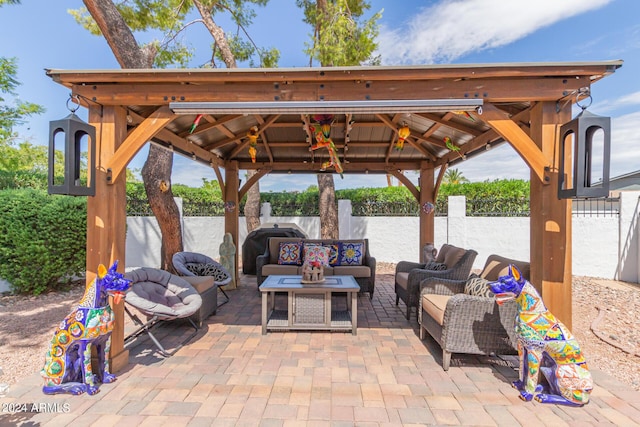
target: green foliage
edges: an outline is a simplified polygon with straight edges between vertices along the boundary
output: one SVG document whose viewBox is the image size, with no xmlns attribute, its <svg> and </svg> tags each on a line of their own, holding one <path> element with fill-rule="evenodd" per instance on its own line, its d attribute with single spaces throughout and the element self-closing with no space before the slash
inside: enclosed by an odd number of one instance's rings
<svg viewBox="0 0 640 427">
<path fill-rule="evenodd" d="M 116 7 L 129 27 L 138 37 L 141 33 L 154 34 L 162 33 L 162 40 L 152 39 L 146 43 L 153 46 L 158 53 L 154 59 L 154 66 L 158 68 L 166 68 L 170 66 L 188 67 L 195 54 L 195 49 L 189 44 L 185 35 L 187 29 L 194 23 L 201 23 L 201 20 L 187 21 L 189 15 L 196 9 L 192 1 L 176 0 L 125 0 L 115 2 Z M 212 16 L 226 15 L 218 21 L 229 20 L 235 24 L 237 31 L 225 31 L 233 53 L 238 61 L 248 62 L 250 66 L 275 67 L 279 58 L 279 51 L 274 48 L 262 48 L 255 44 L 246 30 L 256 15 L 252 6 L 265 6 L 269 0 L 201 0 L 202 4 L 209 10 Z M 96 36 L 102 35 L 97 25 L 85 7 L 68 11 L 80 25 Z M 211 61 L 203 65 L 216 67 L 215 58 L 220 59 L 219 50 L 214 42 L 212 46 Z"/>
<path fill-rule="evenodd" d="M 47 178 L 46 173 L 41 173 L 23 170 L 11 171 L 0 170 L 0 190 L 13 189 L 23 189 L 27 188 L 45 190 L 47 189 Z"/>
<path fill-rule="evenodd" d="M 379 32 L 378 20 L 382 17 L 380 11 L 367 20 L 361 21 L 362 16 L 370 7 L 370 3 L 363 0 L 328 0 L 324 9 L 320 8 L 315 0 L 296 0 L 297 6 L 303 9 L 305 17 L 304 21 L 314 27 L 314 32 L 311 36 L 311 42 L 305 43 L 305 52 L 311 59 L 315 59 L 323 66 L 346 66 L 361 65 L 367 62 L 375 64 L 380 62 L 379 58 L 373 58 L 372 54 L 377 47 L 375 40 Z"/>
<path fill-rule="evenodd" d="M 46 291 L 63 288 L 71 281 L 71 277 L 85 271 L 86 246 L 86 198 L 75 198 L 67 196 L 49 196 L 42 190 L 0 190 L 0 206 L 3 206 L 3 213 L 0 217 L 0 277 L 10 282 L 16 292 L 36 295 Z"/>
<path fill-rule="evenodd" d="M 445 173 L 443 180 L 443 184 L 456 184 L 467 183 L 470 181 L 457 169 L 448 169 Z"/>
<path fill-rule="evenodd" d="M 44 112 L 44 108 L 36 104 L 15 100 L 10 104 L 6 101 L 4 97 L 0 96 L 0 146 L 8 142 L 17 137 L 17 135 L 13 130 L 13 126 L 24 124 L 27 117 Z M 16 78 L 17 72 L 17 63 L 15 58 L 10 58 L 0 57 L 0 95 L 16 95 L 15 91 L 20 84 Z"/>
</svg>

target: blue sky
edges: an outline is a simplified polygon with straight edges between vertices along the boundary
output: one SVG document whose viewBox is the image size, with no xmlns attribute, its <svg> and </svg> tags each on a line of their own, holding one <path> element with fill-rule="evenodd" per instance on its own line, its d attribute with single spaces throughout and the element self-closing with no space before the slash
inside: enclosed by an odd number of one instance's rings
<svg viewBox="0 0 640 427">
<path fill-rule="evenodd" d="M 640 169 L 640 83 L 640 2 L 636 0 L 445 0 L 426 1 L 406 0 L 371 0 L 371 13 L 383 10 L 379 43 L 379 52 L 385 65 L 447 63 L 478 63 L 624 60 L 624 65 L 617 72 L 593 85 L 591 112 L 613 117 L 611 176 L 615 176 Z M 82 1 L 23 0 L 23 5 L 0 7 L 0 55 L 18 58 L 20 86 L 17 91 L 21 99 L 43 105 L 48 111 L 16 130 L 36 144 L 47 144 L 48 122 L 66 116 L 67 89 L 52 82 L 45 74 L 45 68 L 76 69 L 115 69 L 119 67 L 105 41 L 99 37 L 91 36 L 74 21 L 66 9 L 82 7 Z M 292 0 L 271 0 L 266 8 L 257 9 L 258 16 L 250 30 L 252 37 L 263 46 L 275 46 L 281 50 L 280 67 L 306 67 L 309 61 L 302 52 L 310 30 L 302 21 L 302 15 Z M 500 178 L 529 178 L 529 169 L 508 144 L 504 144 L 487 155 L 478 156 L 456 166 L 471 181 L 493 180 Z M 173 182 L 199 186 L 203 177 L 215 179 L 214 171 L 177 155 L 174 161 Z M 261 191 L 302 190 L 317 183 L 314 175 L 271 175 L 260 180 Z M 336 189 L 387 185 L 383 175 L 345 175 L 345 179 L 335 178 Z M 187 33 L 187 39 L 194 45 L 209 38 L 203 31 L 197 29 Z M 141 168 L 146 156 L 144 149 L 133 160 L 129 167 Z M 193 67 L 206 61 L 208 53 L 202 48 L 193 62 Z M 418 175 L 409 171 L 406 175 L 416 182 Z M 149 41 L 143 34 L 138 42 Z"/>
</svg>

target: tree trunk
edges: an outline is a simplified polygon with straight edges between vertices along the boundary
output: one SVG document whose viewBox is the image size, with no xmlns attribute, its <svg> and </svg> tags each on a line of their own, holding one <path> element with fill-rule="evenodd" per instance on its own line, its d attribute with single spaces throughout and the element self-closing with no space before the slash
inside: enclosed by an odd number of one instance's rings
<svg viewBox="0 0 640 427">
<path fill-rule="evenodd" d="M 247 233 L 249 233 L 260 226 L 260 195 L 259 182 L 256 182 L 248 191 L 244 209 L 244 213 L 246 221 Z M 254 170 L 247 170 L 247 181 L 258 172 Z"/>
<path fill-rule="evenodd" d="M 330 172 L 325 174 L 317 174 L 317 178 L 319 191 L 319 210 L 321 226 L 321 239 L 339 239 L 339 227 L 337 206 L 333 176 Z"/>
<path fill-rule="evenodd" d="M 161 258 L 161 268 L 168 271 L 175 273 L 172 262 L 172 255 L 183 250 L 182 232 L 179 211 L 172 194 L 171 187 L 171 175 L 173 159 L 173 153 L 155 145 L 151 144 L 147 160 L 144 165 L 141 172 L 150 206 L 158 222 L 162 237 Z"/>
<path fill-rule="evenodd" d="M 175 203 L 171 189 L 171 175 L 173 159 L 173 153 L 151 144 L 148 157 L 142 170 L 142 175 L 150 206 L 158 222 L 162 235 L 161 258 L 161 268 L 173 272 L 172 255 L 183 250 L 182 232 L 178 208 Z M 151 68 L 157 51 L 152 47 L 140 48 L 133 34 L 112 1 L 108 0 L 84 0 L 85 6 L 96 22 L 122 68 Z"/>
</svg>

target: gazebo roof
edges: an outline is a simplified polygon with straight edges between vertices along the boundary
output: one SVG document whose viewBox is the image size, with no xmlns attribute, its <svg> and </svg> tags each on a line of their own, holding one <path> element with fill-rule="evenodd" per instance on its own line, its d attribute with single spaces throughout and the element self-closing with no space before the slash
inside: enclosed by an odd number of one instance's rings
<svg viewBox="0 0 640 427">
<path fill-rule="evenodd" d="M 504 115 L 527 133 L 529 124 L 529 108 L 537 101 L 572 102 L 589 93 L 590 84 L 613 72 L 622 65 L 622 61 L 595 62 L 476 64 L 415 66 L 401 67 L 350 67 L 273 69 L 47 70 L 49 76 L 72 91 L 83 104 L 116 105 L 126 108 L 130 130 L 162 110 L 172 116 L 162 131 L 153 136 L 154 142 L 205 163 L 223 167 L 230 161 L 238 161 L 238 169 L 266 169 L 270 172 L 317 172 L 322 162 L 329 160 L 327 149 L 310 150 L 315 141 L 309 126 L 314 124 L 314 116 L 327 109 L 335 116 L 330 133 L 346 173 L 385 172 L 451 165 L 485 151 L 488 145 L 504 142 L 504 138 L 485 122 L 481 110 Z M 256 163 L 249 157 L 247 131 L 256 125 L 259 132 Z M 411 131 L 402 150 L 395 149 L 399 127 L 407 125 Z M 457 148 L 453 150 L 444 141 L 447 136 Z"/>
</svg>

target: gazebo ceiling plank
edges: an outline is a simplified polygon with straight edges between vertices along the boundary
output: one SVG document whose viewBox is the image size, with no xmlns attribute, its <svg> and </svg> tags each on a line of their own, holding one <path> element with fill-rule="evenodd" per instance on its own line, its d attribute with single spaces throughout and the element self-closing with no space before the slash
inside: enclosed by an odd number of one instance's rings
<svg viewBox="0 0 640 427">
<path fill-rule="evenodd" d="M 590 86 L 591 82 L 588 77 L 549 77 L 551 78 L 464 80 L 387 81 L 374 83 L 354 82 L 336 82 L 319 85 L 315 83 L 291 83 L 284 88 L 268 83 L 247 83 L 191 85 L 145 84 L 118 84 L 75 85 L 72 93 L 102 105 L 163 105 L 172 102 L 213 102 L 218 101 L 237 102 L 305 101 L 362 100 L 405 100 L 428 99 L 485 99 L 492 102 L 555 101 L 582 88 Z"/>
<path fill-rule="evenodd" d="M 318 173 L 321 162 L 317 161 L 313 162 L 307 161 L 303 162 L 293 159 L 283 159 L 277 163 L 271 164 L 264 162 L 238 161 L 238 168 L 244 170 L 249 170 L 260 169 L 264 167 L 272 167 L 272 173 Z M 343 165 L 344 173 L 386 173 L 391 168 L 397 170 L 419 170 L 423 159 L 417 159 L 414 161 L 399 161 L 387 163 L 383 161 L 361 161 L 353 160 Z M 333 173 L 331 170 L 326 173 Z"/>
<path fill-rule="evenodd" d="M 483 132 L 471 127 L 461 124 L 450 119 L 444 119 L 444 115 L 441 119 L 437 114 L 431 113 L 416 113 L 417 115 L 429 120 L 436 122 L 446 127 L 457 130 L 475 136 L 479 136 Z"/>
</svg>

